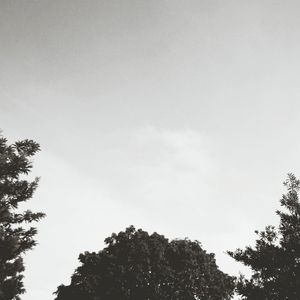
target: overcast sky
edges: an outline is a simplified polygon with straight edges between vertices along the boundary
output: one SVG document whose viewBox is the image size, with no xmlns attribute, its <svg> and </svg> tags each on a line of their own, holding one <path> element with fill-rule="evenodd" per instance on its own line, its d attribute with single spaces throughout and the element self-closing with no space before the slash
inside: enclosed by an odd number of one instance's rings
<svg viewBox="0 0 300 300">
<path fill-rule="evenodd" d="M 29 207 L 46 213 L 48 217 L 39 223 L 38 247 L 26 256 L 25 284 L 28 291 L 23 300 L 54 300 L 52 294 L 61 283 L 68 284 L 72 273 L 78 265 L 77 258 L 81 251 L 97 251 L 102 248 L 104 238 L 132 224 L 151 232 L 156 231 L 170 238 L 189 238 L 199 240 L 205 249 L 216 254 L 217 262 L 222 270 L 233 275 L 244 269 L 223 253 L 254 242 L 254 230 L 278 222 L 275 213 L 283 190 L 282 183 L 289 171 L 300 176 L 299 141 L 300 117 L 300 1 L 253 0 L 240 1 L 115 0 L 0 0 L 0 127 L 10 142 L 24 138 L 32 138 L 41 144 L 42 150 L 34 162 L 34 175 L 41 176 L 40 185 Z"/>
</svg>

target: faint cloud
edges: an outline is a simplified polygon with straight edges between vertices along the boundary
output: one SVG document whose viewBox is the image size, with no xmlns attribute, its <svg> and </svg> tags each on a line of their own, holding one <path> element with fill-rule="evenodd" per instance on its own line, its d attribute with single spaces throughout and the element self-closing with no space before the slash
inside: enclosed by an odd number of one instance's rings
<svg viewBox="0 0 300 300">
<path fill-rule="evenodd" d="M 128 135 L 128 139 L 114 149 L 110 152 L 106 153 L 108 161 L 113 162 L 110 166 L 111 170 L 110 177 L 105 176 L 104 178 L 110 187 L 112 197 L 138 206 L 143 210 L 147 210 L 152 209 L 156 211 L 159 206 L 169 210 L 175 209 L 174 204 L 192 203 L 199 200 L 199 194 L 208 193 L 207 179 L 212 176 L 216 168 L 208 152 L 208 138 L 203 134 L 189 129 L 181 130 L 160 129 L 152 126 L 147 126 L 133 131 Z"/>
</svg>

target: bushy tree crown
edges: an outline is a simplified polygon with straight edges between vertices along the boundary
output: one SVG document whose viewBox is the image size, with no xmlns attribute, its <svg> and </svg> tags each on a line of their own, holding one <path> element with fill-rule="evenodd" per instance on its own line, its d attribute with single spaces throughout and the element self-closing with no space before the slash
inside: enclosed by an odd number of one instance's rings
<svg viewBox="0 0 300 300">
<path fill-rule="evenodd" d="M 118 299 L 129 300 L 193 300 L 197 299 L 216 300 L 230 299 L 234 287 L 233 278 L 222 272 L 217 267 L 214 256 L 203 250 L 199 242 L 186 239 L 170 241 L 162 235 L 155 233 L 150 235 L 141 229 L 137 230 L 132 226 L 117 234 L 113 234 L 105 240 L 107 246 L 97 253 L 86 252 L 78 257 L 81 263 L 72 276 L 71 284 L 67 286 L 62 285 L 58 288 L 56 300 L 114 300 Z"/>
</svg>

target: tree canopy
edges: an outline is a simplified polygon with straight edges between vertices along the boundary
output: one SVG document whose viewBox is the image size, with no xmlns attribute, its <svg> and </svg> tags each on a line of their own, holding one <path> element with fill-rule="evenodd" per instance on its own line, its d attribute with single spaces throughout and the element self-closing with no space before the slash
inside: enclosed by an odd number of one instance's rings
<svg viewBox="0 0 300 300">
<path fill-rule="evenodd" d="M 253 273 L 250 279 L 246 279 L 243 275 L 238 281 L 237 290 L 243 299 L 256 300 L 286 300 L 284 299 L 295 300 L 300 299 L 300 209 L 299 196 L 300 182 L 293 174 L 289 174 L 288 178 L 284 184 L 287 189 L 287 193 L 282 196 L 280 202 L 283 209 L 276 212 L 280 219 L 280 223 L 278 227 L 272 226 L 268 226 L 261 232 L 255 231 L 258 236 L 254 247 L 247 246 L 244 250 L 238 249 L 234 252 L 228 252 L 235 260 L 241 262 L 252 269 Z"/>
<path fill-rule="evenodd" d="M 34 237 L 37 232 L 36 228 L 22 225 L 40 220 L 45 215 L 41 212 L 35 213 L 29 210 L 21 212 L 18 209 L 19 205 L 27 201 L 31 198 L 38 185 L 38 178 L 32 181 L 28 181 L 24 179 L 32 169 L 31 157 L 39 150 L 39 145 L 35 142 L 31 140 L 25 140 L 19 141 L 11 145 L 7 145 L 7 141 L 4 137 L 0 136 L 0 300 L 20 299 L 19 295 L 25 292 L 23 284 L 23 276 L 24 266 L 22 256 L 25 252 L 33 248 L 36 243 Z"/>
<path fill-rule="evenodd" d="M 114 300 L 118 299 L 139 300 L 149 299 L 154 300 L 188 300 L 203 299 L 212 300 L 231 299 L 234 287 L 234 278 L 220 271 L 215 261 L 214 255 L 203 250 L 199 242 L 186 239 L 182 240 L 169 240 L 162 235 L 155 233 L 150 235 L 141 229 L 137 230 L 132 226 L 117 234 L 113 234 L 105 240 L 106 247 L 97 253 L 85 252 L 79 256 L 80 265 L 72 276 L 70 285 L 66 286 L 62 285 L 58 287 L 56 300 Z"/>
</svg>

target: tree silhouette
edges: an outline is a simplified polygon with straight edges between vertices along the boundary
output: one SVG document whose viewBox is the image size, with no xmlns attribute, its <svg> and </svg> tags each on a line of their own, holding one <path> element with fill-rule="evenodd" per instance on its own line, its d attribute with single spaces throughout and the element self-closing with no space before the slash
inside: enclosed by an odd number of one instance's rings
<svg viewBox="0 0 300 300">
<path fill-rule="evenodd" d="M 25 292 L 22 279 L 23 277 L 24 266 L 22 256 L 25 252 L 33 248 L 36 243 L 34 237 L 37 231 L 34 227 L 22 226 L 26 223 L 40 220 L 45 215 L 42 213 L 34 213 L 29 210 L 22 212 L 17 211 L 19 204 L 26 202 L 31 198 L 38 184 L 37 178 L 31 182 L 23 178 L 31 171 L 32 165 L 30 159 L 39 149 L 39 145 L 31 140 L 25 140 L 9 145 L 4 137 L 0 136 L 0 300 L 20 299 L 19 295 Z"/>
<path fill-rule="evenodd" d="M 247 266 L 251 267 L 253 274 L 249 280 L 242 276 L 240 278 L 237 285 L 237 290 L 243 299 L 258 300 L 286 300 L 284 299 L 295 300 L 300 299 L 300 206 L 298 193 L 300 188 L 300 181 L 292 174 L 288 174 L 288 178 L 284 184 L 287 188 L 287 192 L 280 201 L 281 205 L 285 210 L 275 212 L 280 218 L 280 224 L 277 230 L 274 226 L 267 226 L 264 231 L 260 232 L 256 231 L 258 238 L 254 247 L 246 247 L 245 250 L 238 249 L 234 252 L 228 252 L 233 258 Z"/>
<path fill-rule="evenodd" d="M 234 288 L 234 279 L 218 269 L 215 261 L 214 254 L 208 254 L 202 248 L 199 242 L 186 239 L 170 241 L 162 235 L 155 233 L 150 235 L 141 229 L 137 230 L 132 226 L 117 234 L 113 234 L 105 240 L 106 247 L 97 253 L 86 252 L 78 257 L 81 263 L 73 275 L 69 286 L 62 285 L 58 287 L 56 300 L 114 300 L 118 299 L 141 300 L 149 299 L 154 300 L 188 300 L 203 299 L 212 300 L 230 299 Z"/>
</svg>

